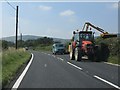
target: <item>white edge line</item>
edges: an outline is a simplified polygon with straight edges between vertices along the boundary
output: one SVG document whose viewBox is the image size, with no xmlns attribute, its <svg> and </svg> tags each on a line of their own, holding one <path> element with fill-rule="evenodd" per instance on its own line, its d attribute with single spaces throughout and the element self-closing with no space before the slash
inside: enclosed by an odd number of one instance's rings
<svg viewBox="0 0 120 90">
<path fill-rule="evenodd" d="M 17 80 L 13 86 L 11 90 L 13 89 L 17 89 L 19 86 L 21 82 L 29 68 L 33 60 L 34 55 L 31 53 L 32 56 L 28 64 L 22 73 Z"/>
<path fill-rule="evenodd" d="M 107 62 L 103 62 L 110 65 L 119 66 L 120 66 L 120 65 Z"/>
<path fill-rule="evenodd" d="M 83 69 L 69 62 L 66 62 L 69 64 L 77 68 L 78 69 L 82 70 Z"/>
<path fill-rule="evenodd" d="M 120 89 L 120 87 L 104 79 L 103 79 L 98 76 L 94 75 L 94 77 L 110 85 L 118 89 Z"/>
</svg>

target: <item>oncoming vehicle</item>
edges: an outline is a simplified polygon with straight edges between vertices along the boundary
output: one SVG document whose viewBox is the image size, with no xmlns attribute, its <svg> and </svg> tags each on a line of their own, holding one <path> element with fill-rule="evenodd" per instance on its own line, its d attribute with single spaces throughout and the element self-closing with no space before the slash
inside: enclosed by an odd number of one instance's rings
<svg viewBox="0 0 120 90">
<path fill-rule="evenodd" d="M 60 43 L 56 43 L 54 44 L 53 45 L 53 46 L 52 50 L 53 54 L 64 54 L 65 52 L 65 48 L 64 44 Z"/>
<path fill-rule="evenodd" d="M 28 47 L 25 47 L 25 50 L 28 50 Z"/>
</svg>

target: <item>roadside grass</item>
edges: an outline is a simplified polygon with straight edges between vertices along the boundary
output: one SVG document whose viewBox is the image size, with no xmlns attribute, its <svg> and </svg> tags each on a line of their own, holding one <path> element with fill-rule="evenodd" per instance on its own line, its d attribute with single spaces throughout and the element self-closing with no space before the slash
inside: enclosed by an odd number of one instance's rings
<svg viewBox="0 0 120 90">
<path fill-rule="evenodd" d="M 108 59 L 108 62 L 115 64 L 119 64 L 120 66 L 120 61 L 118 57 L 119 56 L 116 56 L 110 55 Z"/>
<path fill-rule="evenodd" d="M 6 84 L 10 83 L 10 82 L 16 74 L 18 70 L 23 64 L 29 60 L 31 54 L 23 49 L 14 50 L 16 49 L 12 48 L 8 49 L 10 50 L 6 50 L 2 52 L 2 82 L 3 88 Z"/>
<path fill-rule="evenodd" d="M 38 51 L 51 51 L 52 49 L 52 45 L 40 45 L 34 48 L 34 49 Z"/>
</svg>

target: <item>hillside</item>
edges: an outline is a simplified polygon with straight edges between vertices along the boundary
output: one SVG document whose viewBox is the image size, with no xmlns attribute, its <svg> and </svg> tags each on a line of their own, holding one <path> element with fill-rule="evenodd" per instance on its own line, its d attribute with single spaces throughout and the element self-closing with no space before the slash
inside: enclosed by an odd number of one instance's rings
<svg viewBox="0 0 120 90">
<path fill-rule="evenodd" d="M 43 36 L 39 36 L 29 35 L 23 35 L 22 38 L 24 41 L 30 40 L 34 40 L 42 37 Z M 9 37 L 3 37 L 2 40 L 10 41 L 11 42 L 15 42 L 15 36 L 11 36 Z M 59 41 L 63 43 L 70 41 L 68 40 L 70 39 L 65 39 L 57 38 L 53 38 L 53 41 Z M 20 38 L 20 36 L 18 36 L 18 41 Z M 48 37 L 51 38 L 53 37 Z"/>
<path fill-rule="evenodd" d="M 28 40 L 32 40 L 40 38 L 40 36 L 27 35 L 23 35 L 22 39 L 25 41 Z M 14 42 L 15 40 L 15 36 L 12 36 L 8 37 L 3 37 L 2 40 L 11 41 L 9 42 Z M 20 38 L 20 36 L 18 36 L 18 41 Z"/>
</svg>

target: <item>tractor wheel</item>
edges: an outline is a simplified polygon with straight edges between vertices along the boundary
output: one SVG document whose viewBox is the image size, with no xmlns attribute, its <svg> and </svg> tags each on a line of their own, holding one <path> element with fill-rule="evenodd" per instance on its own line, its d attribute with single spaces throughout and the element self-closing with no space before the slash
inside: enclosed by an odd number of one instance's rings
<svg viewBox="0 0 120 90">
<path fill-rule="evenodd" d="M 75 58 L 74 54 L 74 50 L 71 50 L 70 53 L 70 60 L 74 60 Z"/>
<path fill-rule="evenodd" d="M 75 50 L 75 60 L 77 61 L 81 61 L 82 57 L 81 54 L 79 47 L 76 47 Z"/>
<path fill-rule="evenodd" d="M 95 60 L 94 55 L 95 54 L 90 53 L 88 55 L 88 59 L 91 61 L 95 61 L 94 58 Z"/>
</svg>

